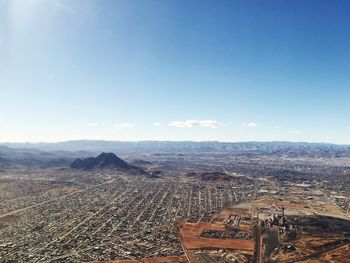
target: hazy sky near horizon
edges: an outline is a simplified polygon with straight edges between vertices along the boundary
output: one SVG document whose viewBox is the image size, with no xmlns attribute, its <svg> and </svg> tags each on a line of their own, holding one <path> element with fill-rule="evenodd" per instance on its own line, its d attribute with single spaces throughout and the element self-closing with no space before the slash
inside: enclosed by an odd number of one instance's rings
<svg viewBox="0 0 350 263">
<path fill-rule="evenodd" d="M 237 0 L 208 1 L 200 0 L 117 1 L 107 0 L 0 0 L 0 141 L 57 141 L 77 139 L 148 140 L 219 140 L 224 141 L 267 140 L 285 140 L 350 144 L 350 1 L 316 0 L 301 1 Z"/>
</svg>

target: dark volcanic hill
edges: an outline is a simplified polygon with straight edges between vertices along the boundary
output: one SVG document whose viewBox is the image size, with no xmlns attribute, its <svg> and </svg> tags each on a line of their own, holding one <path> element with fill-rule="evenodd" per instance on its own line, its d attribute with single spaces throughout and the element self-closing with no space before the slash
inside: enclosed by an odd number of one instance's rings
<svg viewBox="0 0 350 263">
<path fill-rule="evenodd" d="M 130 165 L 126 162 L 113 153 L 102 153 L 96 157 L 91 157 L 83 159 L 77 159 L 70 164 L 71 168 L 78 169 L 86 169 L 105 168 L 118 168 L 124 170 L 134 169 L 138 169 L 137 167 Z"/>
</svg>

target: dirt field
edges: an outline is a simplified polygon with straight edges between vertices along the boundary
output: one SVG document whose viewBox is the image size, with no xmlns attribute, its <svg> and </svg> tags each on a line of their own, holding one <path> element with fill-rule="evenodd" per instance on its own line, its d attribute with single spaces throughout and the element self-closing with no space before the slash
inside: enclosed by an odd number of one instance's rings
<svg viewBox="0 0 350 263">
<path fill-rule="evenodd" d="M 186 249 L 235 249 L 249 251 L 254 251 L 254 241 L 250 240 L 221 239 L 205 238 L 200 236 L 204 230 L 211 230 L 224 231 L 225 227 L 223 224 L 211 224 L 206 222 L 202 222 L 195 224 L 182 222 L 180 225 L 180 234 L 182 242 Z"/>
<path fill-rule="evenodd" d="M 269 196 L 267 197 L 263 197 L 256 200 L 252 202 L 252 203 L 256 204 L 257 208 L 264 207 L 270 207 L 274 206 L 277 207 L 281 207 L 283 206 L 292 209 L 304 209 L 305 203 L 301 202 L 302 201 L 298 198 L 289 197 L 288 200 L 273 196 Z"/>
<path fill-rule="evenodd" d="M 314 263 L 318 262 L 339 263 L 350 263 L 350 245 L 348 245 L 337 249 L 336 249 L 330 252 L 326 253 L 317 259 L 316 260 L 302 261 L 299 263 L 305 263 L 310 262 Z"/>
<path fill-rule="evenodd" d="M 2 218 L 0 218 L 0 227 L 3 226 L 4 226 L 15 221 L 16 219 L 17 218 L 13 215 L 9 215 L 7 216 L 6 216 Z"/>
<path fill-rule="evenodd" d="M 100 261 L 95 261 L 90 263 L 186 263 L 188 262 L 185 256 L 169 256 L 167 257 L 162 257 L 148 258 L 137 260 L 120 260 Z"/>
<path fill-rule="evenodd" d="M 244 208 L 230 207 L 225 209 L 221 211 L 214 215 L 213 222 L 216 222 L 221 223 L 225 221 L 229 218 L 230 215 L 241 215 L 242 217 L 249 216 L 249 217 L 251 216 L 250 205 L 249 208 Z"/>
</svg>

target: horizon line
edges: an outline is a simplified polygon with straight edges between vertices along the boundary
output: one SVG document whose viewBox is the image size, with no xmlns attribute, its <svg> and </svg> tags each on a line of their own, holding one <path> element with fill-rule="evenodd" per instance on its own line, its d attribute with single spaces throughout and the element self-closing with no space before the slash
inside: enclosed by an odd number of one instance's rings
<svg viewBox="0 0 350 263">
<path fill-rule="evenodd" d="M 47 141 L 21 141 L 17 142 L 13 141 L 0 141 L 0 144 L 54 144 L 72 142 L 77 142 L 81 141 L 90 142 L 94 141 L 97 142 L 116 142 L 127 143 L 150 142 L 186 142 L 203 143 L 207 142 L 226 143 L 233 143 L 231 144 L 238 143 L 290 143 L 299 144 L 297 143 L 304 144 L 324 144 L 329 145 L 346 146 L 350 146 L 350 143 L 340 143 L 313 141 L 302 141 L 280 140 L 247 140 L 235 141 L 213 140 L 151 140 L 153 139 L 147 140 L 124 140 L 102 139 L 71 139 L 69 140 Z"/>
</svg>

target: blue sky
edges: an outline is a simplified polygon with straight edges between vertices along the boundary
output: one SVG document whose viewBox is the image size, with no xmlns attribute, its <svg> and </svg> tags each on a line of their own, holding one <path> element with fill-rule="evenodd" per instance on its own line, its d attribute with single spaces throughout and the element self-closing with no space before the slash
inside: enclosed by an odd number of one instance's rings
<svg viewBox="0 0 350 263">
<path fill-rule="evenodd" d="M 152 140 L 182 140 L 259 141 L 282 140 L 350 144 L 350 2 L 337 0 L 279 1 L 242 0 L 214 1 L 165 0 L 161 1 L 53 0 L 1 0 L 0 5 L 0 141 L 58 141 L 74 139 Z"/>
</svg>

